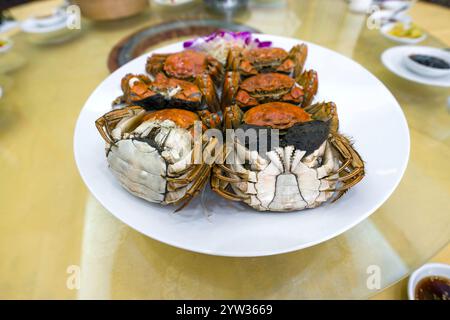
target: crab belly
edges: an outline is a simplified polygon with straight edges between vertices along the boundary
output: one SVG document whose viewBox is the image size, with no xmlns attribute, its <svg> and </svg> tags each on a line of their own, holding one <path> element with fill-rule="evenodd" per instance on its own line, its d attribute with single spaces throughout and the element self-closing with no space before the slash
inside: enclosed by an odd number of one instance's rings
<svg viewBox="0 0 450 320">
<path fill-rule="evenodd" d="M 296 176 L 290 173 L 286 173 L 278 176 L 276 181 L 275 194 L 273 199 L 268 208 L 272 211 L 284 211 L 301 210 L 306 208 L 307 204 L 303 198 L 300 192 Z"/>
<path fill-rule="evenodd" d="M 129 139 L 117 141 L 116 146 L 112 146 L 108 154 L 107 159 L 111 170 L 122 186 L 128 191 L 134 195 L 151 202 L 163 203 L 165 198 L 166 184 L 166 163 L 157 150 L 145 142 Z"/>
</svg>

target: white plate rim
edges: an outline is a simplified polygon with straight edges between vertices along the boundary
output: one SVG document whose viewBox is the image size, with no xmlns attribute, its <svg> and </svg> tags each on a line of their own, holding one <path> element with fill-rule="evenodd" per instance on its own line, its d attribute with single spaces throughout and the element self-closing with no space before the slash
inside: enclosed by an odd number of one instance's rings
<svg viewBox="0 0 450 320">
<path fill-rule="evenodd" d="M 84 107 L 81 111 L 76 123 L 74 138 L 74 151 L 75 161 L 80 174 L 84 182 L 94 197 L 112 214 L 121 221 L 141 233 L 151 238 L 174 247 L 194 252 L 210 255 L 230 257 L 254 257 L 276 255 L 300 250 L 329 240 L 349 230 L 367 218 L 381 206 L 392 194 L 399 184 L 402 179 L 407 167 L 410 155 L 410 141 L 409 128 L 404 114 L 400 106 L 395 98 L 388 88 L 376 77 L 359 63 L 337 52 L 322 46 L 306 41 L 299 39 L 272 35 L 264 34 L 257 34 L 260 39 L 268 38 L 275 43 L 279 41 L 287 40 L 317 46 L 324 50 L 336 55 L 357 65 L 365 70 L 369 76 L 386 90 L 388 97 L 396 107 L 394 110 L 399 114 L 401 121 L 401 126 L 405 139 L 406 154 L 399 168 L 400 173 L 397 177 L 391 187 L 385 194 L 371 209 L 367 210 L 365 214 L 360 216 L 344 227 L 337 229 L 323 238 L 278 250 L 259 250 L 243 251 L 238 253 L 231 251 L 212 252 L 209 250 L 194 248 L 176 242 L 151 235 L 138 225 L 126 221 L 121 217 L 115 214 L 113 209 L 98 196 L 98 192 L 92 189 L 88 182 L 88 178 L 80 166 L 80 159 L 77 153 L 76 148 L 78 142 L 77 138 L 80 128 Z M 86 101 L 85 106 L 89 104 L 90 101 L 100 89 L 100 83 Z M 117 73 L 122 73 L 127 66 L 126 64 L 107 76 L 107 78 Z M 151 53 L 145 53 L 146 56 Z"/>
</svg>

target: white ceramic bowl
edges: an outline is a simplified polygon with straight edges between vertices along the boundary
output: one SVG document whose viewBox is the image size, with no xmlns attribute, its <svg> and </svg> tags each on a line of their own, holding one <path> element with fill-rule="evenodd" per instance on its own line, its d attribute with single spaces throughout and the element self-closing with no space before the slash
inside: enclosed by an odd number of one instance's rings
<svg viewBox="0 0 450 320">
<path fill-rule="evenodd" d="M 417 62 L 410 58 L 411 55 L 406 55 L 403 59 L 403 63 L 409 70 L 426 77 L 442 77 L 450 74 L 450 68 L 446 69 L 442 69 L 430 67 L 421 64 Z M 427 53 L 419 53 L 439 58 L 445 61 L 450 65 L 450 53 L 448 53 L 443 50 L 436 49 L 431 52 Z"/>
<path fill-rule="evenodd" d="M 60 10 L 56 10 L 50 15 L 42 17 L 38 16 L 35 16 L 31 18 L 37 26 L 43 27 L 47 27 L 60 24 L 65 21 L 66 21 L 67 17 L 64 11 Z"/>
<path fill-rule="evenodd" d="M 64 16 L 64 19 L 52 24 L 46 25 L 38 24 L 35 19 L 31 18 L 24 21 L 21 25 L 23 32 L 27 34 L 27 37 L 30 42 L 38 44 L 45 44 L 60 43 L 72 38 L 80 34 L 80 30 L 76 29 L 69 29 L 67 26 L 67 16 Z"/>
<path fill-rule="evenodd" d="M 389 1 L 383 1 L 382 4 L 382 8 L 388 10 L 393 11 L 398 10 L 402 8 L 405 8 L 405 10 L 409 9 L 412 5 L 412 1 L 405 1 L 400 0 L 396 1 L 395 0 L 391 0 Z"/>
<path fill-rule="evenodd" d="M 410 44 L 416 44 L 426 39 L 427 35 L 425 32 L 421 37 L 415 38 L 401 37 L 397 37 L 393 35 L 392 35 L 388 32 L 394 27 L 395 23 L 387 23 L 380 28 L 380 31 L 383 36 L 391 40 L 399 43 Z"/>
<path fill-rule="evenodd" d="M 443 277 L 450 278 L 450 265 L 437 263 L 430 263 L 424 265 L 412 273 L 409 279 L 408 284 L 408 296 L 410 300 L 415 300 L 415 289 L 420 280 L 430 276 L 439 276 Z"/>
</svg>

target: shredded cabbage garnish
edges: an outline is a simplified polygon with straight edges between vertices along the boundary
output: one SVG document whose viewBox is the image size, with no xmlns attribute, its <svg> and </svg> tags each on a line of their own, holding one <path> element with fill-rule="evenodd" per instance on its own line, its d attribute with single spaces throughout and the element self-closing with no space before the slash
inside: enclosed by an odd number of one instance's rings
<svg viewBox="0 0 450 320">
<path fill-rule="evenodd" d="M 261 41 L 257 38 L 253 38 L 251 32 L 233 32 L 224 30 L 220 30 L 209 35 L 184 42 L 182 47 L 205 52 L 206 52 L 214 57 L 224 64 L 226 60 L 229 50 L 233 48 L 258 48 L 271 46 L 271 41 Z"/>
</svg>

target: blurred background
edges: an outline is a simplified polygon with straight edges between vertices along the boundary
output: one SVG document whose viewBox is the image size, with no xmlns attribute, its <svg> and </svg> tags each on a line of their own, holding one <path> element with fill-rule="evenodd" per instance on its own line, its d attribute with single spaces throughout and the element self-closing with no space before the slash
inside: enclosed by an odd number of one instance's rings
<svg viewBox="0 0 450 320">
<path fill-rule="evenodd" d="M 413 78 L 404 75 L 400 69 L 385 66 L 380 58 L 385 50 L 399 45 L 412 44 L 446 50 L 450 47 L 450 1 L 288 0 L 64 0 L 27 1 L 21 0 L 0 0 L 0 221 L 0 299 L 145 298 L 342 298 L 407 299 L 406 286 L 408 274 L 431 260 L 449 264 L 450 206 L 450 84 L 444 79 L 431 79 L 417 75 Z M 73 133 L 77 117 L 86 100 L 99 83 L 113 71 L 133 58 L 164 45 L 209 34 L 220 29 L 258 32 L 297 38 L 315 43 L 344 54 L 361 64 L 381 80 L 392 92 L 402 107 L 411 130 L 411 158 L 404 178 L 391 198 L 367 220 L 337 238 L 301 251 L 277 256 L 247 259 L 211 257 L 174 248 L 145 237 L 114 218 L 90 194 L 80 178 L 73 157 Z M 383 273 L 382 286 L 374 289 L 366 287 L 367 265 L 380 264 Z"/>
</svg>

